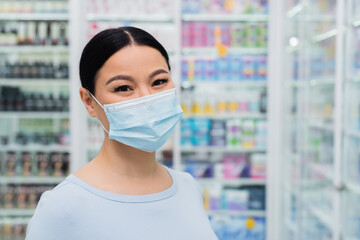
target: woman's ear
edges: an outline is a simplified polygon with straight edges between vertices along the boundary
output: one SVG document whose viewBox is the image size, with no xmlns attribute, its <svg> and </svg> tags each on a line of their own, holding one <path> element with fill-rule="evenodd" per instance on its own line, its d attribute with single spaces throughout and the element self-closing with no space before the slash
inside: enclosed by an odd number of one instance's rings
<svg viewBox="0 0 360 240">
<path fill-rule="evenodd" d="M 88 112 L 91 117 L 95 117 L 96 119 L 97 115 L 95 109 L 97 107 L 95 107 L 97 103 L 95 101 L 89 93 L 88 90 L 82 87 L 79 90 L 80 96 L 82 101 Z"/>
</svg>

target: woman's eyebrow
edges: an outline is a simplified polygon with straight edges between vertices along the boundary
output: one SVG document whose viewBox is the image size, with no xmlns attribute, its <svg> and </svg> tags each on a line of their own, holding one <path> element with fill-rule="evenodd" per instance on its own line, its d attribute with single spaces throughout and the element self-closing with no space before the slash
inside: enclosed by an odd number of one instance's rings
<svg viewBox="0 0 360 240">
<path fill-rule="evenodd" d="M 167 71 L 163 69 L 160 69 L 156 70 L 149 75 L 149 78 L 152 78 L 157 75 L 163 73 L 167 73 L 168 75 L 168 71 Z"/>
<path fill-rule="evenodd" d="M 113 81 L 117 80 L 121 80 L 134 81 L 132 77 L 131 76 L 123 75 L 119 75 L 115 76 L 109 79 L 106 84 L 107 85 Z"/>
</svg>

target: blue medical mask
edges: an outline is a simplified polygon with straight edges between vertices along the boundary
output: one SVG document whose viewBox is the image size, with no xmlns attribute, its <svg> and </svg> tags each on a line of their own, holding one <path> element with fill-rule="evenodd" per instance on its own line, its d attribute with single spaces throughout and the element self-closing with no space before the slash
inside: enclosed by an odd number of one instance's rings
<svg viewBox="0 0 360 240">
<path fill-rule="evenodd" d="M 172 134 L 178 121 L 182 118 L 182 109 L 178 103 L 176 96 L 175 88 L 162 92 L 126 101 L 110 104 L 103 105 L 89 92 L 94 99 L 104 110 L 110 125 L 109 130 L 106 130 L 102 123 L 99 121 L 103 128 L 109 135 L 109 139 L 113 139 L 122 143 L 147 152 L 153 152 L 161 147 L 169 138 Z"/>
</svg>

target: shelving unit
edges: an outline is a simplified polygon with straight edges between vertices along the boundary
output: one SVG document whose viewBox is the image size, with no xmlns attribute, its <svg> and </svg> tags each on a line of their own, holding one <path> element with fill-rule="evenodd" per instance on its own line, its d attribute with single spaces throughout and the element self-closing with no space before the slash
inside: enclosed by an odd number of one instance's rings
<svg viewBox="0 0 360 240">
<path fill-rule="evenodd" d="M 286 67 L 283 75 L 284 89 L 292 89 L 288 94 L 284 94 L 284 99 L 292 99 L 284 113 L 284 122 L 291 117 L 293 124 L 289 123 L 283 135 L 285 146 L 282 163 L 295 171 L 301 183 L 308 182 L 320 183 L 316 185 L 300 185 L 295 187 L 296 195 L 284 193 L 284 198 L 292 199 L 292 204 L 286 205 L 282 212 L 282 217 L 284 222 L 288 221 L 288 215 L 293 216 L 292 224 L 287 224 L 282 231 L 282 239 L 330 239 L 334 240 L 345 239 L 359 239 L 359 231 L 349 223 L 359 220 L 357 207 L 358 201 L 347 202 L 359 193 L 358 178 L 359 154 L 358 113 L 359 99 L 356 76 L 358 72 L 357 53 L 359 41 L 355 30 L 359 14 L 354 11 L 360 7 L 358 2 L 352 0 L 342 1 L 322 1 L 322 5 L 317 6 L 318 2 L 301 0 L 296 4 L 292 1 L 286 1 L 288 11 L 284 13 L 286 20 L 284 25 L 286 40 L 286 49 L 284 63 Z M 293 149 L 298 153 L 299 161 L 295 165 L 286 158 Z M 281 181 L 289 181 L 289 176 L 285 175 Z M 327 206 L 326 211 L 319 206 Z"/>
<path fill-rule="evenodd" d="M 265 218 L 266 216 L 266 212 L 264 211 L 250 211 L 252 210 L 246 211 L 238 211 L 220 210 L 215 210 L 213 211 L 207 211 L 208 215 L 211 216 L 219 216 L 217 215 L 223 216 L 227 216 L 234 217 L 238 216 L 247 217 L 261 217 Z"/>
<path fill-rule="evenodd" d="M 2 28 L 9 23 L 9 28 L 0 32 L 3 38 L 11 31 L 12 43 L 4 41 L 0 47 L 0 54 L 1 58 L 0 65 L 1 70 L 0 85 L 0 103 L 3 110 L 5 104 L 10 104 L 13 100 L 7 99 L 2 95 L 6 92 L 14 91 L 13 96 L 18 98 L 17 106 L 22 105 L 17 108 L 10 108 L 24 111 L 0 111 L 0 118 L 0 214 L 0 239 L 23 239 L 25 234 L 25 228 L 34 213 L 35 209 L 21 209 L 17 207 L 21 200 L 25 206 L 30 205 L 30 198 L 38 201 L 42 193 L 63 181 L 65 177 L 52 177 L 54 155 L 62 156 L 60 161 L 66 162 L 65 156 L 71 153 L 70 145 L 64 144 L 46 144 L 34 143 L 46 132 L 56 135 L 54 131 L 69 131 L 67 125 L 70 115 L 70 111 L 32 111 L 36 109 L 45 109 L 44 96 L 50 93 L 57 97 L 59 93 L 68 95 L 70 84 L 68 75 L 55 75 L 55 71 L 65 71 L 60 64 L 64 64 L 68 67 L 69 46 L 67 46 L 67 29 L 69 18 L 67 11 L 59 12 L 58 4 L 55 9 L 42 9 L 43 12 L 25 12 L 30 10 L 15 12 L 0 13 L 0 21 Z M 43 95 L 37 99 L 38 108 L 31 108 L 25 109 L 25 103 L 30 94 Z M 27 8 L 37 0 L 30 0 L 25 2 L 13 1 L 1 4 L 16 5 L 16 9 Z M 48 176 L 40 177 L 40 160 L 46 163 L 45 171 Z M 29 177 L 22 176 L 26 161 L 30 161 Z M 16 141 L 16 136 L 19 132 L 25 136 L 27 144 Z M 21 74 L 9 76 L 4 73 L 9 74 L 9 67 L 11 71 L 16 67 Z M 9 169 L 14 160 L 15 172 L 14 176 L 8 175 Z M 46 28 L 41 37 L 41 43 L 34 40 L 40 39 L 40 31 L 42 27 Z M 56 37 L 64 37 L 64 42 L 57 41 Z M 59 29 L 53 29 L 53 23 L 58 23 Z M 63 0 L 60 6 L 65 7 L 67 0 Z M 43 6 L 44 1 L 38 2 L 37 6 Z M 6 210 L 6 204 L 14 206 Z M 33 129 L 29 133 L 29 123 Z M 52 100 L 55 105 L 55 98 L 46 98 Z M 17 97 L 15 88 L 19 92 Z M 28 65 L 22 65 L 23 61 Z M 34 107 L 35 97 L 32 103 Z M 12 194 L 8 199 L 8 194 Z M 9 88 L 2 91 L 5 87 Z M 31 204 L 32 208 L 36 207 Z"/>
<path fill-rule="evenodd" d="M 4 21 L 66 21 L 69 19 L 69 15 L 66 13 L 0 13 L 0 19 Z"/>
</svg>

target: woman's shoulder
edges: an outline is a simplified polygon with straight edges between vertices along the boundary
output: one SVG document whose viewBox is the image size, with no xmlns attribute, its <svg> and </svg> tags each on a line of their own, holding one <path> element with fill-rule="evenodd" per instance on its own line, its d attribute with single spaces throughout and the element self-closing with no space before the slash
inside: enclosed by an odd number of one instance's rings
<svg viewBox="0 0 360 240">
<path fill-rule="evenodd" d="M 28 226 L 27 231 L 27 239 L 37 239 L 41 240 L 46 239 L 58 239 L 56 238 L 51 238 L 55 235 L 52 234 L 60 234 L 64 230 L 71 227 L 71 221 L 68 220 L 71 219 L 72 205 L 72 195 L 77 193 L 69 180 L 65 180 L 59 184 L 51 190 L 47 191 L 42 194 L 37 206 L 34 214 Z"/>
<path fill-rule="evenodd" d="M 175 170 L 171 168 L 166 167 L 172 176 L 175 177 L 177 182 L 181 184 L 186 184 L 195 185 L 197 186 L 198 184 L 194 177 L 191 174 L 187 172 L 176 170 Z"/>
</svg>

